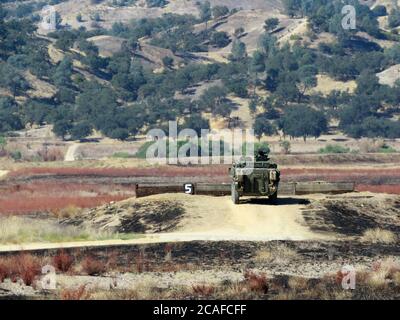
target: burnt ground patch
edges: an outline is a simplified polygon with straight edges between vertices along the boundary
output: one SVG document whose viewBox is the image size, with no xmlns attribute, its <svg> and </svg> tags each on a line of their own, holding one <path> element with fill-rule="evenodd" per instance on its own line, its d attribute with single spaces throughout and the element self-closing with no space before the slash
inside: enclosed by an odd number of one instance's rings
<svg viewBox="0 0 400 320">
<path fill-rule="evenodd" d="M 78 260 L 85 256 L 89 256 L 107 262 L 111 255 L 116 255 L 118 258 L 116 262 L 120 267 L 130 266 L 138 256 L 143 258 L 150 269 L 157 267 L 164 263 L 169 263 L 165 258 L 167 253 L 171 253 L 171 260 L 175 264 L 191 264 L 205 269 L 226 266 L 235 269 L 243 269 L 255 267 L 254 259 L 259 251 L 269 251 L 279 248 L 283 245 L 297 252 L 298 256 L 294 261 L 289 262 L 293 268 L 306 262 L 317 262 L 336 261 L 343 262 L 351 258 L 352 261 L 367 261 L 381 257 L 392 256 L 400 256 L 400 248 L 399 243 L 389 244 L 370 244 L 353 241 L 279 241 L 259 242 L 237 241 L 193 241 L 189 242 L 124 245 L 101 247 L 92 247 L 68 249 L 61 249 L 65 252 L 74 256 Z M 49 257 L 59 253 L 59 249 L 29 251 L 38 256 Z M 276 267 L 280 268 L 283 266 L 265 263 L 265 267 L 270 267 L 272 272 Z M 0 253 L 0 257 L 18 255 L 21 253 Z"/>
<path fill-rule="evenodd" d="M 171 200 L 152 200 L 142 199 L 144 200 L 131 201 L 109 204 L 98 208 L 87 210 L 78 216 L 64 219 L 61 223 L 65 225 L 74 225 L 107 231 L 121 233 L 136 233 L 140 234 L 149 233 L 157 233 L 171 231 L 175 229 L 179 224 L 184 216 L 185 210 L 182 204 L 177 201 Z"/>
<path fill-rule="evenodd" d="M 322 232 L 333 232 L 349 236 L 361 236 L 366 230 L 370 229 L 379 228 L 397 233 L 400 233 L 400 201 L 397 196 L 382 198 L 368 197 L 332 197 L 331 198 L 314 202 L 307 207 L 302 213 L 307 224 L 312 230 Z"/>
<path fill-rule="evenodd" d="M 151 227 L 153 233 L 166 232 L 175 229 L 178 225 L 185 212 L 184 208 L 179 203 L 165 203 L 165 205 L 160 204 L 159 208 L 153 208 L 155 207 L 150 205 L 148 209 L 137 204 L 133 204 L 133 208 L 137 213 L 142 212 L 146 214 L 136 214 L 129 217 L 125 217 L 121 219 L 121 225 L 117 228 L 117 232 L 124 233 L 147 233 Z"/>
</svg>

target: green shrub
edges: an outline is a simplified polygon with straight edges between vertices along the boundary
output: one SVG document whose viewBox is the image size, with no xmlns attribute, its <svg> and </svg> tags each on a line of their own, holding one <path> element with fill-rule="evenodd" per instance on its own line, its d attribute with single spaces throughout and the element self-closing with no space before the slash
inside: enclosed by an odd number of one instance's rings
<svg viewBox="0 0 400 320">
<path fill-rule="evenodd" d="M 293 34 L 293 35 L 290 36 L 290 40 L 295 41 L 303 40 L 302 39 L 302 37 L 298 35 Z"/>
<path fill-rule="evenodd" d="M 324 148 L 320 148 L 318 152 L 321 154 L 339 154 L 348 153 L 350 152 L 350 148 L 345 147 L 338 145 L 328 145 Z"/>
<path fill-rule="evenodd" d="M 14 151 L 10 153 L 11 158 L 16 161 L 23 159 L 22 158 L 22 153 L 19 151 Z"/>
<path fill-rule="evenodd" d="M 146 157 L 147 151 L 151 145 L 152 147 L 152 145 L 157 142 L 152 141 L 150 141 L 143 144 L 135 155 L 136 158 L 145 159 Z M 222 141 L 220 141 L 220 155 L 224 155 L 224 151 L 226 147 L 228 151 L 231 152 L 230 145 L 226 144 Z M 177 151 L 179 152 L 180 148 L 189 142 L 186 140 L 180 140 L 178 141 L 177 142 Z M 200 156 L 202 151 L 201 146 L 201 142 L 199 139 L 198 146 L 198 155 Z M 212 156 L 213 152 L 212 151 L 212 143 L 210 140 L 209 145 L 209 156 Z M 167 141 L 167 154 L 169 154 L 173 159 L 174 155 L 170 155 L 169 145 L 169 141 Z"/>
<path fill-rule="evenodd" d="M 123 158 L 121 159 L 133 158 L 134 156 L 126 152 L 117 152 L 115 153 L 114 153 L 112 157 L 115 158 Z"/>
<path fill-rule="evenodd" d="M 146 158 L 146 154 L 149 147 L 155 143 L 154 141 L 149 141 L 145 143 L 139 148 L 139 149 L 135 155 L 135 157 L 140 159 L 144 159 Z"/>
<path fill-rule="evenodd" d="M 384 146 L 380 148 L 378 152 L 381 153 L 395 153 L 398 151 L 392 147 L 385 144 Z"/>
<path fill-rule="evenodd" d="M 6 144 L 6 139 L 2 136 L 0 136 L 0 148 L 3 148 Z"/>
<path fill-rule="evenodd" d="M 147 152 L 148 148 L 156 142 L 150 141 L 143 144 L 135 155 L 136 158 L 145 159 Z M 265 151 L 266 153 L 270 153 L 270 146 L 264 142 L 254 143 L 254 156 L 261 149 Z M 229 151 L 227 152 L 233 153 L 230 145 L 227 144 L 220 140 L 220 155 L 223 157 L 225 149 Z M 189 141 L 182 140 L 177 141 L 177 149 L 179 153 L 180 148 L 185 145 Z M 242 149 L 242 153 L 245 157 L 247 148 L 247 144 L 243 144 Z M 212 147 L 212 143 L 210 140 L 209 145 L 209 156 L 213 156 Z M 198 154 L 200 157 L 202 151 L 201 147 L 201 143 L 199 140 L 198 147 Z M 167 140 L 167 152 L 169 155 L 169 143 Z M 170 156 L 173 157 L 173 155 Z"/>
<path fill-rule="evenodd" d="M 291 145 L 289 141 L 285 140 L 281 142 L 280 145 L 281 148 L 283 153 L 286 154 L 290 154 L 291 152 Z"/>
</svg>

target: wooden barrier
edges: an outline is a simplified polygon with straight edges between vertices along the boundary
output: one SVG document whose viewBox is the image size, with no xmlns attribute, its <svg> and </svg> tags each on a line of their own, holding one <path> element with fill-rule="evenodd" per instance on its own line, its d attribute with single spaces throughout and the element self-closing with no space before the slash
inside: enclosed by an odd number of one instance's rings
<svg viewBox="0 0 400 320">
<path fill-rule="evenodd" d="M 151 195 L 169 193 L 184 193 L 188 190 L 192 190 L 191 194 L 201 195 L 224 196 L 231 195 L 231 185 L 227 183 L 225 184 L 216 184 L 199 183 L 195 184 L 144 184 L 136 185 L 136 197 L 143 197 Z M 333 194 L 355 192 L 355 183 L 341 182 L 302 182 L 298 183 L 292 182 L 284 182 L 279 184 L 279 195 L 295 195 L 316 194 L 320 193 L 327 194 Z M 186 189 L 187 185 L 191 186 Z"/>
<path fill-rule="evenodd" d="M 168 184 L 170 185 L 164 184 L 143 184 L 139 185 L 136 185 L 136 197 L 142 197 L 159 194 L 172 193 L 183 193 L 184 189 L 183 185 L 179 184 L 180 185 Z"/>
<path fill-rule="evenodd" d="M 353 192 L 355 189 L 355 183 L 341 182 L 336 182 L 332 183 L 326 182 L 303 182 L 299 183 L 296 183 L 295 194 L 299 195 L 308 194 L 325 193 L 332 194 Z"/>
<path fill-rule="evenodd" d="M 195 194 L 202 195 L 209 195 L 211 194 L 217 196 L 223 196 L 230 195 L 231 191 L 231 184 L 196 184 L 195 187 Z"/>
<path fill-rule="evenodd" d="M 278 195 L 295 195 L 296 193 L 296 183 L 292 182 L 288 182 L 290 183 L 281 183 L 279 184 Z"/>
</svg>

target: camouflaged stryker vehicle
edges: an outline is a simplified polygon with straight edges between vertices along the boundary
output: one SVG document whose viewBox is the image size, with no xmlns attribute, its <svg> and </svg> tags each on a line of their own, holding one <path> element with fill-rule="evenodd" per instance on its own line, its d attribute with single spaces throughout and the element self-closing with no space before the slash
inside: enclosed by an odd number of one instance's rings
<svg viewBox="0 0 400 320">
<path fill-rule="evenodd" d="M 280 179 L 280 173 L 277 164 L 271 163 L 267 153 L 264 151 L 258 151 L 257 155 L 256 155 L 254 164 L 245 160 L 235 163 L 231 169 L 230 167 L 230 174 L 232 178 L 231 187 L 232 200 L 235 204 L 239 204 L 240 197 L 244 196 L 267 197 L 274 203 L 276 203 L 278 195 L 278 190 Z"/>
</svg>

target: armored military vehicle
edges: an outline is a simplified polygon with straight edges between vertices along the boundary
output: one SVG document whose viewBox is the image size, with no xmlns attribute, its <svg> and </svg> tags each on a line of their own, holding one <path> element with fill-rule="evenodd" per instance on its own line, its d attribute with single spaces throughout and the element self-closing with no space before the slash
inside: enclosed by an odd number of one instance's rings
<svg viewBox="0 0 400 320">
<path fill-rule="evenodd" d="M 277 202 L 279 182 L 280 182 L 280 172 L 277 165 L 271 162 L 266 151 L 260 150 L 257 154 L 254 162 L 250 159 L 244 159 L 234 164 L 232 168 L 230 168 L 230 174 L 232 179 L 231 186 L 232 201 L 237 205 L 240 201 L 240 197 L 245 196 L 264 197 L 268 197 L 273 203 Z"/>
</svg>

